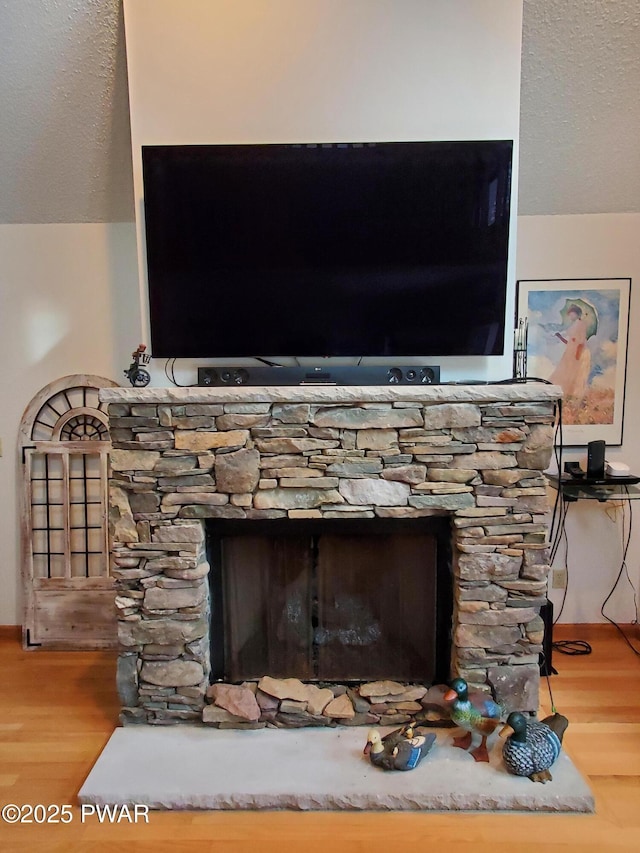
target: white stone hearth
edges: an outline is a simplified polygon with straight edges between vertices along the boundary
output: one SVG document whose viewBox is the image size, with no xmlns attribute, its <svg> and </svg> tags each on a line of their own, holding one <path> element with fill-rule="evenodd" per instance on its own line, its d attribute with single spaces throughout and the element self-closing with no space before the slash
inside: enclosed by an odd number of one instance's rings
<svg viewBox="0 0 640 853">
<path fill-rule="evenodd" d="M 366 740 L 365 729 L 353 728 L 258 731 L 215 731 L 189 726 L 165 728 L 140 726 L 117 728 L 80 791 L 79 802 L 97 804 L 140 804 L 159 809 L 216 809 L 363 810 L 377 811 L 404 810 L 576 812 L 593 813 L 594 801 L 590 789 L 565 752 L 552 768 L 553 781 L 543 784 L 509 775 L 501 762 L 501 742 L 493 744 L 490 765 L 477 763 L 465 752 L 450 746 L 451 732 L 438 732 L 438 741 L 416 769 L 408 772 L 386 772 L 372 766 L 362 752 Z"/>
</svg>

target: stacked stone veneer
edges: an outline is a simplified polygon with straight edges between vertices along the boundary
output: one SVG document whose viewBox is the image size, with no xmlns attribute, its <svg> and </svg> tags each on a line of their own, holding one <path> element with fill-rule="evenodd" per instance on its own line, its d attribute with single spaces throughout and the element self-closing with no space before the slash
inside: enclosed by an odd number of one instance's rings
<svg viewBox="0 0 640 853">
<path fill-rule="evenodd" d="M 118 680 L 125 722 L 163 723 L 201 720 L 209 674 L 209 598 L 204 533 L 204 519 L 343 518 L 412 518 L 443 514 L 451 516 L 454 587 L 451 671 L 490 691 L 509 708 L 537 710 L 543 624 L 538 611 L 545 601 L 548 567 L 548 507 L 543 470 L 550 464 L 557 387 L 541 385 L 440 387 L 421 388 L 104 389 L 100 396 L 108 405 L 112 442 L 110 496 L 111 566 L 116 579 L 120 645 Z"/>
</svg>

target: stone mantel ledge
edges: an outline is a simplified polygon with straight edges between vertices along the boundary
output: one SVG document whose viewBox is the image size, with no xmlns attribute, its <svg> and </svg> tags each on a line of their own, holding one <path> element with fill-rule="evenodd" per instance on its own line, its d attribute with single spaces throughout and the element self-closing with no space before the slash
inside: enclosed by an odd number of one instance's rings
<svg viewBox="0 0 640 853">
<path fill-rule="evenodd" d="M 287 403 L 357 403 L 376 402 L 465 403 L 554 401 L 562 398 L 562 389 L 557 385 L 533 382 L 509 384 L 458 384 L 420 385 L 348 386 L 321 384 L 312 384 L 300 386 L 206 387 L 188 387 L 102 388 L 99 393 L 100 400 L 106 403 L 173 404 L 278 402 Z"/>
</svg>

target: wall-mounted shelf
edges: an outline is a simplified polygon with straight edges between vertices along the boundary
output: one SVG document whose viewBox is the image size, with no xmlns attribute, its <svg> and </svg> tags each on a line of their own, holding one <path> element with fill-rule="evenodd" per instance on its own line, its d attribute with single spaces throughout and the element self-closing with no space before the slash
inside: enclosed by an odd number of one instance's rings
<svg viewBox="0 0 640 853">
<path fill-rule="evenodd" d="M 569 501 L 588 500 L 596 500 L 600 502 L 612 500 L 631 500 L 640 499 L 640 489 L 637 484 L 640 483 L 640 477 L 632 476 L 592 480 L 569 477 L 563 478 L 559 482 L 557 477 L 549 476 L 550 485 L 556 490 L 560 484 L 560 489 L 563 500 Z"/>
</svg>

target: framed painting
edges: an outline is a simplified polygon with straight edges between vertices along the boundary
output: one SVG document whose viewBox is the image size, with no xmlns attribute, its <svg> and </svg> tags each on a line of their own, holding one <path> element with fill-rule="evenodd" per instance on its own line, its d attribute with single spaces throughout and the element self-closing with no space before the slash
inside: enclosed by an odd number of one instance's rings
<svg viewBox="0 0 640 853">
<path fill-rule="evenodd" d="M 631 280 L 627 278 L 606 279 L 522 280 L 517 282 L 516 326 L 525 318 L 527 322 L 527 376 L 548 380 L 563 389 L 563 440 L 566 445 L 584 445 L 593 440 L 604 440 L 607 445 L 621 445 L 622 437 Z"/>
</svg>

